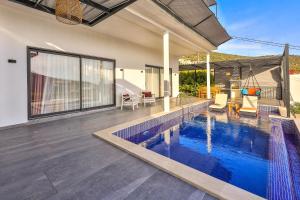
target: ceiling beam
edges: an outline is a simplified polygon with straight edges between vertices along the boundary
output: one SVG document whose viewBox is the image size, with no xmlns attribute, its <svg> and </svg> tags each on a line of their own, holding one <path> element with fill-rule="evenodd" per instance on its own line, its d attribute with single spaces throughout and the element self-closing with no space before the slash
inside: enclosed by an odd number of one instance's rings
<svg viewBox="0 0 300 200">
<path fill-rule="evenodd" d="M 193 26 L 194 27 L 196 27 L 202 23 L 207 20 L 215 14 L 210 14 L 210 15 L 206 17 L 202 20 Z"/>
<path fill-rule="evenodd" d="M 94 2 L 95 1 L 89 0 L 80 0 L 81 2 L 92 7 L 93 7 L 106 13 L 110 13 L 110 9 L 104 6 Z"/>
<path fill-rule="evenodd" d="M 37 0 L 35 4 L 35 8 L 37 6 L 45 0 Z"/>
<path fill-rule="evenodd" d="M 117 6 L 111 9 L 110 10 L 108 13 L 104 13 L 100 15 L 92 21 L 89 23 L 91 27 L 92 26 L 93 26 L 104 20 L 109 17 L 121 10 L 128 6 L 138 0 L 128 0 L 124 2 L 123 2 Z"/>
</svg>

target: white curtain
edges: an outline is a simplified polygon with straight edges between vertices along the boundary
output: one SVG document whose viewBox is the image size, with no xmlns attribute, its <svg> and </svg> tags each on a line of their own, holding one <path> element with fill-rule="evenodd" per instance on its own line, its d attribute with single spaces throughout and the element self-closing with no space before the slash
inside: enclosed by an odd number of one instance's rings
<svg viewBox="0 0 300 200">
<path fill-rule="evenodd" d="M 146 85 L 145 83 L 146 89 L 147 91 L 151 91 L 156 97 L 160 97 L 160 72 L 159 68 L 151 67 L 146 67 L 145 70 L 145 77 Z"/>
<path fill-rule="evenodd" d="M 31 51 L 31 116 L 37 115 L 60 112 L 80 109 L 80 58 L 76 56 L 67 56 Z M 114 102 L 114 75 L 113 71 L 114 67 L 114 62 L 104 61 L 93 59 L 81 58 L 82 70 L 82 108 L 89 108 L 107 105 L 112 105 Z"/>
<path fill-rule="evenodd" d="M 83 104 L 83 108 L 88 108 L 101 106 L 106 105 L 110 105 L 114 103 L 113 100 L 114 95 L 113 90 L 113 64 L 112 62 L 96 60 L 92 59 L 88 59 L 82 58 L 82 82 Z"/>
<path fill-rule="evenodd" d="M 32 104 L 31 109 L 33 115 L 45 114 L 50 113 L 66 111 L 78 109 L 80 108 L 80 90 L 79 92 L 80 84 L 80 63 L 78 57 L 73 57 L 60 55 L 50 54 L 38 52 L 36 55 L 31 58 L 31 71 L 32 85 L 31 89 L 32 95 Z"/>
</svg>

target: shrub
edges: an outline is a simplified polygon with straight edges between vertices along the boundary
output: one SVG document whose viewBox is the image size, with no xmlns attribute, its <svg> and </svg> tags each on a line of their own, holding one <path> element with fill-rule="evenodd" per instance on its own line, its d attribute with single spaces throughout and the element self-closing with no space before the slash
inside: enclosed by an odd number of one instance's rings
<svg viewBox="0 0 300 200">
<path fill-rule="evenodd" d="M 206 86 L 206 70 L 197 70 L 196 73 L 196 77 L 194 71 L 184 71 L 180 72 L 179 77 L 179 88 L 180 92 L 187 93 L 193 96 L 197 96 L 198 90 L 200 86 Z M 211 80 L 210 82 L 213 86 L 214 82 L 214 77 L 211 73 L 210 81 Z M 195 79 L 196 81 L 193 80 Z"/>
<path fill-rule="evenodd" d="M 296 102 L 291 106 L 291 110 L 292 114 L 300 114 L 300 102 Z"/>
</svg>

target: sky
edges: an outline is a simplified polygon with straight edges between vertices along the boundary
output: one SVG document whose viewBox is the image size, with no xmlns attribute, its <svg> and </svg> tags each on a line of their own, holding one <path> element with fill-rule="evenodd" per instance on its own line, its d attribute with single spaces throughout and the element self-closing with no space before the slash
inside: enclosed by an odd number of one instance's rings
<svg viewBox="0 0 300 200">
<path fill-rule="evenodd" d="M 289 43 L 293 45 L 300 45 L 300 0 L 217 0 L 218 4 L 218 19 L 231 36 L 236 36 L 268 41 L 282 43 Z M 228 53 L 233 54 L 251 56 L 271 55 L 276 54 L 282 54 L 284 48 L 275 47 L 252 43 L 232 39 L 231 41 L 227 42 L 219 47 L 218 52 Z M 290 50 L 290 54 L 295 54 L 300 55 L 300 50 Z"/>
</svg>

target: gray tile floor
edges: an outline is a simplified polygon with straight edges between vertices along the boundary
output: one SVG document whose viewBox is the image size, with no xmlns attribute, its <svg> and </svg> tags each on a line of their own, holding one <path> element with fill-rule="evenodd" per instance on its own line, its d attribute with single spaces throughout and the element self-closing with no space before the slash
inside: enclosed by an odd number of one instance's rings
<svg viewBox="0 0 300 200">
<path fill-rule="evenodd" d="M 80 199 L 84 200 L 103 199 L 111 200 L 118 199 L 161 199 L 173 199 L 206 200 L 215 198 L 171 176 L 92 136 L 92 132 L 161 111 L 162 107 L 159 102 L 156 106 L 140 107 L 137 111 L 125 110 L 112 110 L 66 119 L 4 130 L 0 130 L 0 200 L 37 200 L 44 199 L 69 200 Z"/>
</svg>

